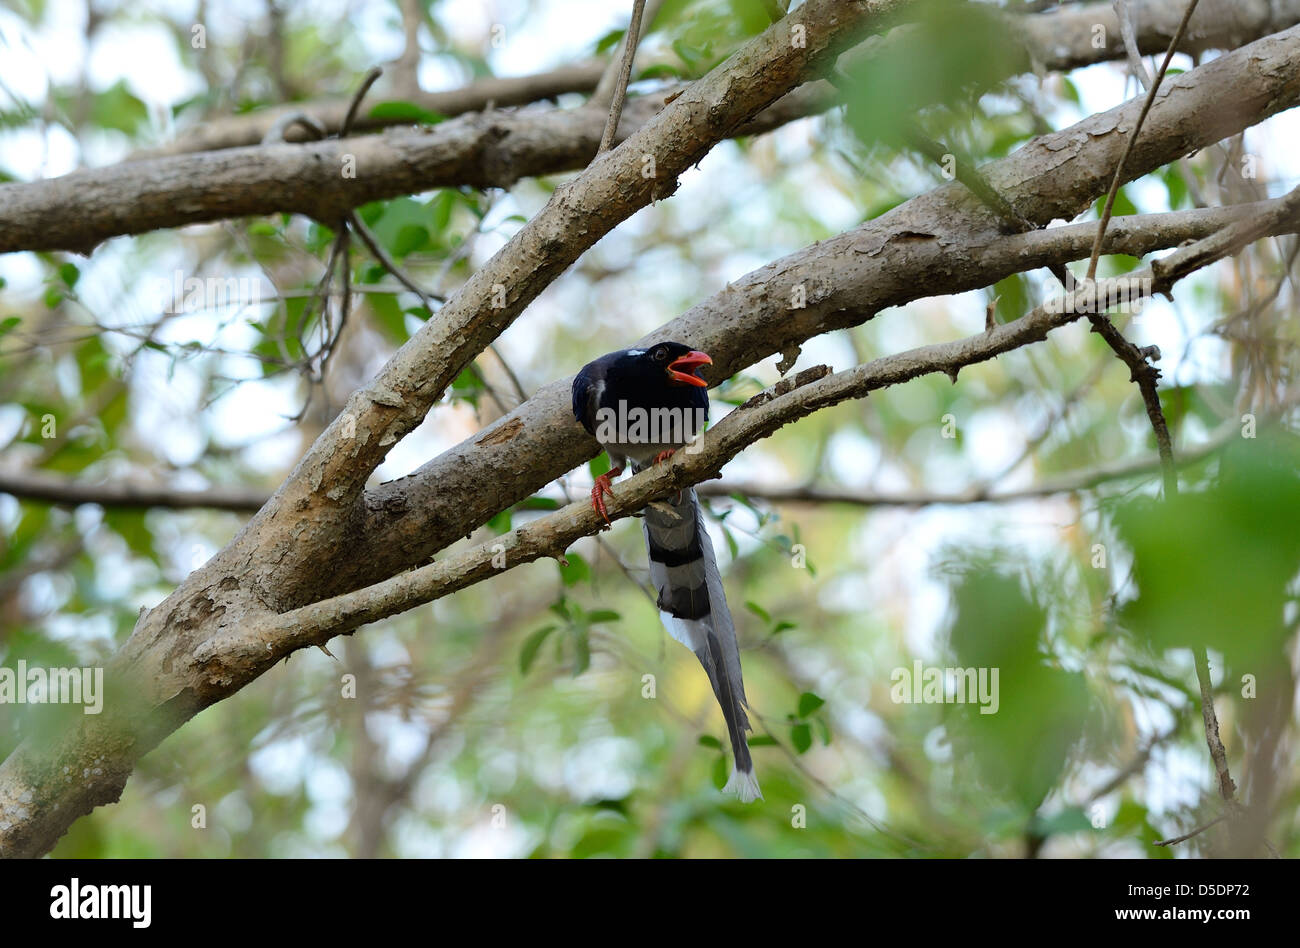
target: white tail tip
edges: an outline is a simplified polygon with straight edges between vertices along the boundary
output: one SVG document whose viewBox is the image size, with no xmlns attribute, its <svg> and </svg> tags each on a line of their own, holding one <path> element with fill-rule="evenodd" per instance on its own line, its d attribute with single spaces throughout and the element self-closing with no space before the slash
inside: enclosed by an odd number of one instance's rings
<svg viewBox="0 0 1300 948">
<path fill-rule="evenodd" d="M 723 793 L 735 793 L 741 803 L 746 803 L 752 802 L 757 799 L 763 799 L 759 785 L 753 771 L 740 771 L 733 766 L 729 779 L 723 789 Z"/>
</svg>

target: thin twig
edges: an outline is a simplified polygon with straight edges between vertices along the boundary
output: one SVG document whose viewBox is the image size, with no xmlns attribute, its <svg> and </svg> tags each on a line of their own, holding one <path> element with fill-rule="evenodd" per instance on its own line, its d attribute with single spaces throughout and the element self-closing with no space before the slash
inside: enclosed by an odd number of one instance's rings
<svg viewBox="0 0 1300 948">
<path fill-rule="evenodd" d="M 1196 669 L 1201 698 L 1202 711 L 1207 743 L 1216 772 L 1220 796 L 1228 804 L 1234 803 L 1236 786 L 1230 774 L 1226 757 L 1226 751 L 1221 739 L 1218 720 L 1214 708 L 1212 683 L 1207 648 L 1199 645 L 1194 651 Z"/>
<path fill-rule="evenodd" d="M 1156 841 L 1153 845 L 1160 846 L 1168 846 L 1175 845 L 1193 838 L 1227 819 L 1228 815 L 1224 814 L 1186 834 L 1171 839 Z"/>
<path fill-rule="evenodd" d="M 290 127 L 297 125 L 301 127 L 311 136 L 318 140 L 326 137 L 327 131 L 325 127 L 319 120 L 304 112 L 292 112 L 284 115 L 275 122 L 262 139 L 261 144 L 281 143 L 285 141 L 285 134 Z"/>
<path fill-rule="evenodd" d="M 1112 214 L 1114 204 L 1122 179 L 1123 172 L 1143 124 L 1152 106 L 1158 89 L 1176 50 L 1185 35 L 1190 20 L 1199 0 L 1190 0 L 1182 20 L 1171 41 L 1163 61 L 1149 89 L 1141 110 L 1118 163 L 1106 200 L 1091 254 L 1086 279 L 1094 280 L 1104 235 Z"/>
<path fill-rule="evenodd" d="M 340 316 L 337 329 L 332 334 L 328 334 L 320 352 L 319 375 L 323 379 L 329 362 L 341 339 L 350 315 L 352 290 L 351 284 L 350 251 L 350 232 L 346 222 L 340 222 L 334 255 L 338 257 L 342 287 L 340 306 Z M 328 312 L 329 301 L 327 296 L 324 302 L 322 313 Z"/>
<path fill-rule="evenodd" d="M 382 74 L 382 67 L 374 66 L 365 75 L 351 102 L 337 137 L 341 139 L 347 137 L 350 131 L 361 103 L 369 89 Z"/>
<path fill-rule="evenodd" d="M 611 149 L 621 116 L 637 47 L 646 0 L 634 0 L 634 4 L 629 27 L 624 40 L 622 60 L 610 107 L 609 116 L 597 154 L 598 156 Z"/>
<path fill-rule="evenodd" d="M 1093 328 L 1131 370 L 1131 380 L 1138 384 L 1164 467 L 1164 484 L 1166 497 L 1176 496 L 1178 490 L 1171 438 L 1159 399 L 1158 383 L 1161 373 L 1152 363 L 1161 357 L 1157 347 L 1140 349 L 1125 338 L 1104 313 L 1092 312 L 1088 316 Z M 1093 244 L 1085 282 L 1094 281 L 1102 245 L 1125 168 L 1170 62 L 1187 29 L 1198 0 L 1190 0 L 1179 26 L 1171 40 L 1164 59 L 1151 84 L 1141 110 L 1116 167 Z"/>
<path fill-rule="evenodd" d="M 433 301 L 444 302 L 443 298 L 423 288 L 404 272 L 382 246 L 374 235 L 366 226 L 354 210 L 347 213 L 347 222 L 379 262 L 408 290 L 416 294 L 431 313 L 435 310 Z"/>
<path fill-rule="evenodd" d="M 1128 0 L 1111 0 L 1117 17 L 1130 70 L 1143 90 L 1151 87 L 1151 78 L 1143 63 L 1136 35 L 1136 14 Z"/>
</svg>

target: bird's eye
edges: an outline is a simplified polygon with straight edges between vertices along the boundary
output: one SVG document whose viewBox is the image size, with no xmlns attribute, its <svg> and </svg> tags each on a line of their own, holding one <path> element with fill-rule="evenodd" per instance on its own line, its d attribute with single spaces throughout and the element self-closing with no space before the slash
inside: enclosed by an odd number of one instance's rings
<svg viewBox="0 0 1300 948">
<path fill-rule="evenodd" d="M 662 362 L 667 356 L 667 350 L 663 348 L 659 348 L 654 351 L 653 360 Z"/>
</svg>

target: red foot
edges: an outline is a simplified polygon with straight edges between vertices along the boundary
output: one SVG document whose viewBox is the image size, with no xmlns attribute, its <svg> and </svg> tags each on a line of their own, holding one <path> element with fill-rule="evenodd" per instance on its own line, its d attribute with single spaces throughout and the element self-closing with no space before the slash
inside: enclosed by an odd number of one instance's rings
<svg viewBox="0 0 1300 948">
<path fill-rule="evenodd" d="M 624 469 L 620 466 L 596 477 L 594 486 L 591 491 L 591 500 L 593 508 L 605 520 L 606 524 L 612 527 L 607 510 L 603 495 L 613 496 L 612 487 L 612 479 L 620 475 Z"/>
<path fill-rule="evenodd" d="M 667 462 L 675 453 L 677 449 L 668 449 L 657 454 L 652 462 L 657 465 Z M 675 496 L 673 503 L 675 505 L 681 503 L 682 493 L 680 490 Z"/>
</svg>

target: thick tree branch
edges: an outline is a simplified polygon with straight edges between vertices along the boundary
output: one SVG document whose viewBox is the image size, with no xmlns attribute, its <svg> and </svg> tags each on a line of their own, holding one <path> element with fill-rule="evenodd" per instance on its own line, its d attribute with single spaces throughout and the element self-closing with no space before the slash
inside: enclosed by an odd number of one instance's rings
<svg viewBox="0 0 1300 948">
<path fill-rule="evenodd" d="M 1158 472 L 1161 461 L 1158 455 L 1108 464 L 1051 477 L 1026 487 L 1002 489 L 982 484 L 957 492 L 906 491 L 882 492 L 813 485 L 784 486 L 731 481 L 707 482 L 697 488 L 702 496 L 726 497 L 737 493 L 772 503 L 845 504 L 864 507 L 912 507 L 982 503 L 1006 503 L 1084 491 L 1112 482 Z M 227 488 L 187 489 L 117 483 L 93 484 L 43 472 L 0 473 L 0 492 L 19 498 L 69 506 L 91 504 L 120 509 L 207 509 L 252 514 L 269 499 L 270 493 L 254 488 Z M 1227 431 L 1182 452 L 1179 464 L 1188 465 L 1211 455 L 1240 430 L 1234 422 Z"/>
<path fill-rule="evenodd" d="M 343 212 L 365 203 L 444 186 L 509 187 L 522 178 L 584 168 L 596 154 L 606 122 L 604 113 L 581 108 L 471 114 L 426 129 L 392 129 L 385 134 L 299 145 L 282 144 L 253 147 L 261 136 L 237 149 L 164 156 L 27 183 L 0 185 L 0 253 L 27 250 L 69 250 L 86 253 L 110 237 L 231 218 L 286 212 L 303 213 L 332 226 Z M 1007 29 L 1024 40 L 1028 61 L 1047 68 L 1062 68 L 1121 57 L 1118 23 L 1108 5 L 1101 4 L 1020 18 Z M 1232 44 L 1300 21 L 1300 0 L 1290 0 L 1276 11 L 1210 3 L 1215 19 L 1195 17 L 1193 24 L 1207 23 L 1203 37 L 1193 30 L 1191 42 Z M 794 92 L 727 134 L 756 134 L 836 105 L 837 96 L 832 84 L 817 80 Z M 682 85 L 661 93 L 628 99 L 623 127 L 645 124 Z M 1161 35 L 1163 3 L 1148 0 L 1140 42 Z M 316 115 L 324 129 L 337 130 L 347 110 L 345 102 L 333 122 Z M 1116 40 L 1099 49 L 1093 44 L 1094 25 Z M 346 155 L 355 164 L 355 178 L 341 175 Z M 365 116 L 358 116 L 357 128 L 365 128 Z M 290 114 L 304 112 L 297 104 Z"/>
<path fill-rule="evenodd" d="M 1084 317 L 1090 288 L 1083 287 L 1012 322 L 957 341 L 920 347 L 837 373 L 822 365 L 786 379 L 749 400 L 663 464 L 649 468 L 617 486 L 607 506 L 610 520 L 632 515 L 661 496 L 718 476 L 725 463 L 751 444 L 818 410 L 926 375 L 942 372 L 955 380 L 960 369 L 1046 338 L 1051 330 Z M 492 540 L 375 584 L 236 628 L 206 641 L 194 656 L 207 675 L 222 681 L 241 679 L 251 667 L 261 670 L 298 648 L 322 644 L 337 635 L 450 594 L 528 562 L 547 557 L 559 558 L 574 541 L 602 530 L 603 520 L 591 505 L 582 500 Z M 1245 221 L 1229 226 L 1227 240 L 1217 234 L 1164 258 L 1167 266 L 1158 284 L 1153 273 L 1140 273 L 1161 289 L 1235 250 L 1248 233 L 1258 236 L 1281 224 L 1300 228 L 1300 187 L 1269 213 L 1267 221 Z M 1128 285 L 1128 276 L 1099 281 L 1102 290 Z"/>
<path fill-rule="evenodd" d="M 67 506 L 89 503 L 118 508 L 203 508 L 245 513 L 256 513 L 272 495 L 258 488 L 221 487 L 186 489 L 136 483 L 92 483 L 41 471 L 0 470 L 0 493 Z M 868 506 L 883 505 L 910 506 L 933 503 L 999 502 L 1086 489 L 1105 481 L 1147 472 L 1147 461 L 1103 466 L 1014 491 L 996 492 L 988 486 L 955 494 L 900 493 L 896 494 L 862 493 L 821 488 L 756 489 L 752 485 L 704 484 L 700 493 L 716 495 L 738 490 L 779 501 L 842 502 Z M 1261 218 L 1282 206 L 1283 198 L 1256 203 L 1113 218 L 1106 237 L 1105 251 L 1137 256 L 1213 235 L 1236 221 Z M 1041 267 L 1064 264 L 1086 253 L 1096 224 L 1083 222 L 1014 236 L 1001 237 L 979 255 L 982 266 L 990 267 L 978 280 L 984 285 L 996 282 L 1008 260 Z M 1283 224 L 1275 233 L 1285 233 L 1289 229 Z M 563 389 L 569 380 L 556 384 Z"/>
<path fill-rule="evenodd" d="M 1061 71 L 1125 57 L 1121 24 L 1108 2 L 1064 6 L 1036 14 L 1007 13 L 1009 35 L 1020 38 L 1030 59 L 1043 71 Z M 500 109 L 553 99 L 565 93 L 593 93 L 608 67 L 604 61 L 590 61 L 527 76 L 482 78 L 458 89 L 439 92 L 402 91 L 403 97 L 426 110 L 449 117 L 484 110 L 490 105 Z M 175 142 L 136 153 L 135 160 L 255 145 L 286 115 L 305 112 L 319 122 L 326 134 L 336 134 L 348 105 L 346 98 L 293 104 L 208 121 L 183 133 Z M 1229 49 L 1300 23 L 1300 0 L 1250 0 L 1205 0 L 1178 51 L 1193 53 L 1209 49 Z M 1128 4 L 1138 22 L 1137 49 L 1143 55 L 1162 52 L 1168 44 L 1183 9 L 1177 0 L 1133 0 Z M 371 130 L 407 123 L 401 120 L 358 117 L 357 130 Z M 1105 44 L 1099 49 L 1095 41 L 1097 26 L 1104 30 Z M 289 141 L 309 141 L 309 135 L 286 134 Z"/>
<path fill-rule="evenodd" d="M 987 287 L 1005 276 L 1061 260 L 1056 246 L 1036 241 L 1080 237 L 1075 260 L 1088 254 L 1097 225 L 1005 236 L 995 216 L 955 182 L 913 199 L 855 229 L 795 253 L 748 274 L 643 340 L 677 339 L 710 352 L 717 380 L 819 334 L 864 322 L 883 309 L 927 296 Z M 571 420 L 567 379 L 542 388 L 529 402 L 409 476 L 366 493 L 367 518 L 352 537 L 357 556 L 339 564 L 333 588 L 341 591 L 418 563 L 597 453 L 600 447 Z M 1300 74 L 1292 65 L 1300 55 L 1300 28 L 1291 28 L 1167 80 L 1147 119 L 1147 130 L 1128 159 L 1126 176 L 1137 177 L 1230 135 L 1300 101 Z M 1130 102 L 1033 141 L 1008 157 L 983 167 L 984 177 L 1037 224 L 1075 216 L 1107 188 L 1141 103 Z M 802 287 L 805 306 L 795 309 L 791 297 Z"/>
<path fill-rule="evenodd" d="M 0 766 L 0 809 L 23 808 L 23 819 L 0 831 L 0 847 L 7 855 L 44 853 L 75 817 L 118 797 L 138 758 L 200 709 L 232 694 L 263 671 L 278 642 L 239 635 L 344 589 L 385 581 L 385 597 L 334 602 L 325 624 L 340 629 L 464 585 L 460 573 L 387 578 L 473 528 L 484 482 L 450 477 L 431 491 L 429 510 L 399 505 L 422 492 L 398 487 L 366 495 L 364 511 L 352 503 L 378 458 L 420 419 L 455 365 L 478 352 L 581 250 L 656 189 L 639 179 L 640 155 L 650 148 L 661 168 L 690 163 L 784 83 L 797 81 L 812 64 L 773 39 L 779 23 L 569 185 L 408 344 L 366 389 L 358 393 L 277 494 L 228 547 L 189 577 L 165 603 L 145 615 L 109 669 L 104 714 L 70 722 L 39 745 L 27 741 Z M 765 347 L 862 321 L 883 306 L 929 293 L 983 285 L 991 269 L 1033 267 L 1032 253 L 1001 257 L 1035 235 L 1000 235 L 997 220 L 958 184 L 913 200 L 857 230 L 763 269 L 664 329 L 709 349 L 724 373 Z M 1288 30 L 1175 78 L 1150 113 L 1148 131 L 1132 154 L 1131 171 L 1137 175 L 1294 104 L 1300 89 L 1293 63 L 1300 32 Z M 983 170 L 1000 192 L 1035 196 L 1017 204 L 1038 224 L 1075 213 L 1103 189 L 1124 137 L 1114 132 L 1133 116 L 1122 107 L 1036 141 Z M 531 491 L 594 452 L 568 414 L 567 395 L 550 386 L 523 408 L 535 431 L 511 415 L 411 479 L 421 490 L 434 487 L 428 472 L 449 461 L 463 463 L 470 474 L 507 457 L 510 484 L 502 491 Z M 773 400 L 794 416 L 935 370 L 948 373 L 1044 337 L 1054 326 L 1078 317 L 1039 311 L 969 339 L 892 356 L 804 386 L 797 402 Z M 1151 266 L 1155 288 L 1234 250 L 1249 233 L 1238 223 Z M 812 1 L 796 9 L 808 27 L 808 49 L 830 51 L 832 36 L 845 40 L 855 22 L 831 30 L 813 16 L 843 17 L 850 4 Z M 494 283 L 507 288 L 507 311 L 484 310 Z M 616 489 L 621 504 L 641 501 L 635 479 Z M 481 570 L 479 561 L 449 557 L 437 566 Z M 803 282 L 808 306 L 792 310 L 790 288 Z M 539 533 L 531 541 L 538 556 L 561 535 Z M 419 522 L 433 537 L 433 547 L 405 532 Z M 825 281 L 829 262 L 847 277 L 843 286 Z M 751 409 L 749 416 L 783 424 L 780 415 Z M 229 642 L 243 662 L 207 644 Z M 388 534 L 370 533 L 370 518 L 384 523 Z"/>
<path fill-rule="evenodd" d="M 389 362 L 369 385 L 356 392 L 279 490 L 232 542 L 156 608 L 144 613 L 105 675 L 115 683 L 105 701 L 115 707 L 41 745 L 26 741 L 0 767 L 0 809 L 22 805 L 25 819 L 0 830 L 0 852 L 32 855 L 47 851 L 75 818 L 119 796 L 137 758 L 206 705 L 226 697 L 261 672 L 250 666 L 225 674 L 194 662 L 204 643 L 274 613 L 320 599 L 320 567 L 347 559 L 350 530 L 365 481 L 394 443 L 411 431 L 449 384 L 564 269 L 608 231 L 639 208 L 674 191 L 677 176 L 750 117 L 822 69 L 847 46 L 859 41 L 880 17 L 905 4 L 905 0 L 811 0 L 752 40 L 578 177 L 556 189 L 550 200 Z M 62 778 L 68 772 L 89 775 L 71 783 Z M 647 175 L 645 156 L 654 158 L 654 170 Z"/>
<path fill-rule="evenodd" d="M 270 492 L 250 487 L 217 487 L 195 490 L 143 485 L 119 482 L 103 484 L 84 482 L 41 471 L 12 472 L 0 471 L 0 492 L 22 499 L 43 501 L 64 506 L 73 506 L 89 503 L 114 508 L 133 508 L 210 509 L 252 514 L 260 509 L 270 497 Z"/>
</svg>

